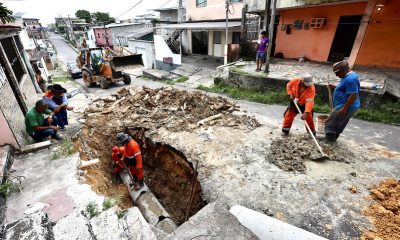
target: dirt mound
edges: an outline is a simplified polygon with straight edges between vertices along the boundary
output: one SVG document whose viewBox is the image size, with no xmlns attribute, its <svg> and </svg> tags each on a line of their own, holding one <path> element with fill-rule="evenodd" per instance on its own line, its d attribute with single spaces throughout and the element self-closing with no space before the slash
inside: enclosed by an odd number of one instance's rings
<svg viewBox="0 0 400 240">
<path fill-rule="evenodd" d="M 297 171 L 302 172 L 306 170 L 305 162 L 308 161 L 317 159 L 320 154 L 311 137 L 307 134 L 302 134 L 304 135 L 290 136 L 274 140 L 271 144 L 271 148 L 270 148 L 272 159 L 271 157 L 271 161 L 280 168 L 285 171 Z M 333 145 L 320 143 L 323 151 L 325 153 L 329 156 L 328 160 L 341 162 L 348 163 L 354 162 L 356 158 L 355 154 L 345 146 L 339 143 Z"/>
<path fill-rule="evenodd" d="M 172 132 L 189 131 L 204 125 L 214 125 L 231 127 L 236 128 L 242 127 L 252 129 L 261 126 L 255 119 L 245 115 L 239 115 L 232 113 L 240 108 L 232 102 L 222 97 L 211 97 L 198 91 L 190 93 L 186 91 L 182 91 L 171 87 L 166 88 L 152 89 L 143 87 L 139 88 L 121 89 L 115 96 L 101 99 L 92 104 L 87 111 L 87 113 L 102 113 L 95 116 L 107 115 L 111 115 L 115 121 L 107 124 L 118 127 L 135 127 L 140 126 L 149 129 L 157 129 L 163 127 Z"/>
<path fill-rule="evenodd" d="M 378 239 L 387 240 L 396 240 L 400 239 L 400 181 L 393 178 L 389 178 L 381 182 L 370 190 L 371 195 L 375 203 L 371 205 L 364 210 L 364 214 L 369 217 L 375 228 L 364 233 L 361 239 L 366 240 L 374 240 Z"/>
</svg>

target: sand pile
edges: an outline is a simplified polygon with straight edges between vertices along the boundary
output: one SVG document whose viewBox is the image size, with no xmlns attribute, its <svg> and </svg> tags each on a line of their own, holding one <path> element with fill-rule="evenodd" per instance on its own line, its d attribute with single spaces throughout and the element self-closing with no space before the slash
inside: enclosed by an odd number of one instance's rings
<svg viewBox="0 0 400 240">
<path fill-rule="evenodd" d="M 311 137 L 307 133 L 302 135 L 292 136 L 277 139 L 272 142 L 270 150 L 272 156 L 271 161 L 280 168 L 285 171 L 297 171 L 302 172 L 306 170 L 305 161 L 316 160 L 320 156 L 321 156 Z M 329 156 L 328 160 L 349 163 L 354 162 L 356 158 L 355 153 L 340 143 L 337 143 L 333 145 L 321 143 L 321 147 L 324 153 L 325 153 Z"/>
<path fill-rule="evenodd" d="M 373 187 L 370 191 L 372 197 L 375 202 L 364 210 L 364 214 L 369 217 L 375 228 L 364 233 L 361 239 L 366 240 L 376 240 L 380 239 L 385 240 L 396 240 L 400 239 L 400 181 L 393 178 L 389 178 L 384 180 L 377 185 Z"/>
</svg>

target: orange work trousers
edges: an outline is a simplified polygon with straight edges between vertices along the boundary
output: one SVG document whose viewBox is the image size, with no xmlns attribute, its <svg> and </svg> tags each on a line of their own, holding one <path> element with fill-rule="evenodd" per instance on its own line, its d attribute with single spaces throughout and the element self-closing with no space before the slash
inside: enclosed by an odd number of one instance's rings
<svg viewBox="0 0 400 240">
<path fill-rule="evenodd" d="M 293 109 L 288 108 L 284 116 L 284 120 L 282 126 L 282 130 L 284 131 L 289 132 L 295 117 L 298 113 Z M 313 118 L 313 114 L 310 114 L 308 118 L 306 120 L 310 128 L 313 132 L 315 132 L 315 128 Z M 307 128 L 306 131 L 308 131 Z"/>
</svg>

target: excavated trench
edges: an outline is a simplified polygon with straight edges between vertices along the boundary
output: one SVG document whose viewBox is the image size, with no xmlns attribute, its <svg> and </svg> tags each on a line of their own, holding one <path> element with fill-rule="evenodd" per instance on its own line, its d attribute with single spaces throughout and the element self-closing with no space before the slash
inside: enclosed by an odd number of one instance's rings
<svg viewBox="0 0 400 240">
<path fill-rule="evenodd" d="M 181 152 L 168 145 L 155 142 L 145 136 L 145 129 L 132 129 L 125 131 L 129 134 L 138 142 L 141 148 L 145 178 L 144 180 L 146 184 L 163 206 L 177 225 L 181 225 L 185 220 L 188 207 L 190 205 L 189 217 L 198 212 L 206 203 L 202 198 L 202 189 L 195 173 L 194 167 Z M 88 159 L 96 157 L 100 159 L 100 163 L 92 166 L 87 169 L 86 182 L 92 186 L 92 189 L 101 194 L 110 197 L 121 196 L 123 202 L 118 206 L 124 209 L 133 205 L 132 201 L 124 184 L 113 182 L 113 167 L 111 161 L 111 148 L 115 145 L 115 141 L 114 137 L 118 131 L 111 133 L 102 133 L 83 128 L 81 133 L 75 142 L 81 154 L 81 159 Z M 192 187 L 194 195 L 191 202 L 190 197 L 192 191 Z"/>
</svg>

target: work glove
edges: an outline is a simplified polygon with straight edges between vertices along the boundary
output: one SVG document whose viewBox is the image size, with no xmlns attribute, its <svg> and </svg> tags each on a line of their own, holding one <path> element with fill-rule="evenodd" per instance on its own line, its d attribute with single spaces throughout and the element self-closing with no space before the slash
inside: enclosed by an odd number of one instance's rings
<svg viewBox="0 0 400 240">
<path fill-rule="evenodd" d="M 308 118 L 311 113 L 309 112 L 304 112 L 301 117 L 302 120 L 306 120 Z"/>
</svg>

